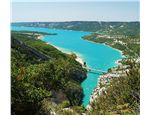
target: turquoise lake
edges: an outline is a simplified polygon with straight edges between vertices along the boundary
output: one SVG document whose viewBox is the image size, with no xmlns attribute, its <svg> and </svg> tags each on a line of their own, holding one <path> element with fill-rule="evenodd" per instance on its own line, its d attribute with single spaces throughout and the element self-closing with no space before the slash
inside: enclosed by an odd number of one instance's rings
<svg viewBox="0 0 150 115">
<path fill-rule="evenodd" d="M 123 57 L 121 53 L 121 52 L 110 47 L 106 45 L 92 42 L 85 40 L 82 39 L 83 36 L 91 34 L 90 32 L 74 31 L 70 30 L 52 29 L 44 28 L 26 27 L 13 27 L 15 26 L 11 27 L 11 30 L 20 31 L 26 30 L 29 31 L 34 31 L 52 33 L 57 33 L 57 35 L 45 35 L 42 40 L 49 43 L 50 44 L 57 47 L 61 50 L 66 52 L 73 52 L 75 53 L 85 61 L 88 67 L 95 69 L 98 69 L 106 71 L 110 68 L 118 65 L 115 62 Z M 87 73 L 87 79 L 86 79 L 81 83 L 84 92 L 83 105 L 86 106 L 88 105 L 90 98 L 90 96 L 95 87 L 96 87 L 98 78 L 99 78 L 99 75 L 91 73 Z"/>
</svg>

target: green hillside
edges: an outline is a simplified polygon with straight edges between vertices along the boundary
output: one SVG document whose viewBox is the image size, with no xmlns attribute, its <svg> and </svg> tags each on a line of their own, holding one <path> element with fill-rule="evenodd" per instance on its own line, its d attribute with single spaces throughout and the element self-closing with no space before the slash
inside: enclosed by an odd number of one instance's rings
<svg viewBox="0 0 150 115">
<path fill-rule="evenodd" d="M 91 102 L 91 107 L 92 109 L 88 112 L 86 113 L 89 115 L 139 115 L 140 113 L 140 68 L 139 70 L 140 66 L 139 63 L 137 63 L 132 59 L 125 61 L 124 64 L 128 65 L 128 71 L 126 70 L 122 70 L 124 71 L 128 74 L 127 75 L 123 75 L 119 74 L 122 76 L 113 79 L 110 83 L 109 85 L 105 86 L 100 85 L 101 89 L 103 87 L 107 87 L 106 91 L 102 92 L 102 94 L 96 98 L 92 104 Z M 119 72 L 119 68 L 117 68 L 118 70 Z M 110 73 L 112 73 L 111 71 Z"/>
<path fill-rule="evenodd" d="M 82 103 L 83 91 L 80 84 L 86 77 L 86 72 L 79 63 L 75 61 L 74 56 L 62 53 L 51 45 L 48 45 L 41 41 L 36 39 L 37 36 L 22 33 L 18 32 L 12 32 L 11 41 L 12 41 L 11 48 L 11 97 L 11 105 L 12 115 L 32 115 L 39 114 L 44 115 L 56 108 L 54 105 L 60 106 L 64 105 L 73 106 L 78 106 Z"/>
<path fill-rule="evenodd" d="M 140 31 L 139 29 L 140 27 L 140 23 L 138 22 L 108 22 L 98 21 L 100 22 L 96 21 L 71 21 L 69 22 L 32 22 L 16 23 L 12 23 L 12 26 L 19 26 L 36 27 L 43 27 L 50 28 L 63 29 L 72 30 L 83 31 L 94 32 L 98 32 L 103 35 L 105 34 L 106 35 L 119 35 L 134 36 L 138 36 Z"/>
</svg>

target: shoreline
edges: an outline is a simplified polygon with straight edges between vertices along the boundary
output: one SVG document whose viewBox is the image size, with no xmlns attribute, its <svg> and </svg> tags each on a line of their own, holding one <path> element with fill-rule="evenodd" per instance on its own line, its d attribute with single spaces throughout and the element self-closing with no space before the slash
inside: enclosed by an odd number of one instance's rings
<svg viewBox="0 0 150 115">
<path fill-rule="evenodd" d="M 104 87 L 101 88 L 100 85 L 101 80 L 105 74 L 108 74 L 108 70 L 107 72 L 99 76 L 97 81 L 97 85 L 93 91 L 90 97 L 90 101 L 88 105 L 86 107 L 87 110 L 90 110 L 91 108 L 90 104 L 99 96 L 97 95 L 101 95 L 99 94 L 106 90 L 106 88 Z M 114 67 L 116 68 L 117 67 L 121 64 L 120 62 L 123 58 L 127 57 L 122 53 L 124 52 L 120 50 L 111 46 L 106 44 L 107 43 L 98 43 L 94 41 L 89 40 L 82 38 L 82 39 L 87 41 L 90 42 L 98 44 L 102 44 L 117 51 L 120 52 L 121 56 L 122 54 L 122 58 L 115 61 L 116 66 L 114 66 L 110 68 L 112 69 Z"/>
<path fill-rule="evenodd" d="M 44 35 L 40 34 L 38 34 L 37 37 L 38 40 L 42 40 Z"/>
<path fill-rule="evenodd" d="M 88 111 L 89 110 L 93 107 L 91 107 L 91 103 L 96 100 L 97 97 L 101 95 L 101 93 L 105 92 L 107 88 L 103 86 L 103 87 L 100 86 L 101 82 L 103 82 L 107 79 L 111 80 L 109 82 L 115 77 L 119 77 L 119 75 L 115 74 L 110 74 L 107 69 L 107 72 L 101 75 L 99 75 L 97 82 L 97 84 L 95 88 L 92 92 L 90 96 L 90 100 L 89 104 L 85 107 Z M 111 67 L 110 69 L 116 68 L 120 65 L 121 65 L 120 61 L 124 58 L 122 58 L 115 61 L 116 66 Z M 121 52 L 120 49 L 119 51 Z M 110 45 L 109 47 L 111 47 Z M 114 47 L 113 49 L 115 49 Z M 117 48 L 116 50 L 118 50 Z M 113 75 L 115 76 L 112 76 Z"/>
<path fill-rule="evenodd" d="M 77 55 L 76 59 L 75 60 L 81 64 L 83 66 L 84 66 L 84 62 L 85 62 L 82 58 Z"/>
<path fill-rule="evenodd" d="M 105 77 L 104 76 L 108 74 L 109 74 L 108 69 L 107 72 L 103 74 L 98 77 L 97 84 L 95 88 L 92 92 L 90 96 L 90 100 L 89 104 L 85 107 L 88 111 L 89 110 L 91 109 L 91 105 L 90 104 L 103 92 L 105 92 L 106 88 L 104 87 L 100 87 L 101 79 L 103 79 L 103 77 L 105 78 L 107 79 L 107 77 Z M 115 67 L 115 68 L 119 66 L 120 64 L 121 66 L 120 60 L 121 62 L 123 58 L 124 59 L 126 56 L 122 53 L 124 52 L 120 50 L 109 45 L 105 43 L 100 43 L 93 41 L 82 38 L 80 38 L 89 42 L 90 42 L 98 44 L 102 44 L 119 52 L 120 52 L 120 53 L 122 56 L 122 58 L 115 61 L 116 66 L 114 66 L 109 69 L 111 69 Z"/>
<path fill-rule="evenodd" d="M 90 100 L 88 101 L 90 101 L 88 105 L 84 108 L 89 109 L 90 109 L 90 103 L 92 103 L 98 96 L 98 94 L 99 96 L 101 92 L 105 90 L 106 89 L 102 87 L 101 89 L 100 85 L 101 79 L 103 75 L 103 74 L 100 76 L 98 76 L 97 83 L 96 87 L 94 88 L 90 96 Z M 82 65 L 82 67 L 84 66 L 84 62 L 85 62 L 81 55 L 82 54 L 80 54 L 77 52 L 70 51 L 69 49 L 62 48 L 49 43 L 50 42 L 45 42 L 45 44 L 49 44 L 53 46 L 64 53 L 69 54 L 70 54 L 74 53 L 76 56 L 75 60 Z M 119 52 L 120 52 L 120 53 L 122 56 L 122 58 L 115 61 L 116 66 L 113 67 L 115 67 L 119 65 L 119 61 L 121 61 L 123 57 L 123 53 L 122 51 L 112 47 L 104 43 L 99 43 L 92 41 L 84 39 L 82 37 L 80 38 L 89 42 L 91 42 L 95 44 L 95 43 L 98 44 L 102 44 Z M 43 40 L 44 35 L 40 34 L 37 35 L 37 40 Z M 108 72 L 107 70 L 106 75 Z"/>
<path fill-rule="evenodd" d="M 101 93 L 105 92 L 107 88 L 103 86 L 102 88 L 100 85 L 102 81 L 103 83 L 106 79 L 109 80 L 107 79 L 111 80 L 109 82 L 111 81 L 114 76 L 111 75 L 115 75 L 115 77 L 118 76 L 116 77 L 120 76 L 116 74 L 110 74 L 107 69 L 107 72 L 101 75 L 99 75 L 97 82 L 97 84 L 93 91 L 92 92 L 90 96 L 90 100 L 89 104 L 85 107 L 88 111 L 89 110 L 91 109 L 91 103 L 96 100 L 97 97 L 101 95 Z M 123 60 L 121 59 L 117 59 L 119 60 L 115 61 L 115 64 L 117 64 L 117 66 L 114 66 L 109 69 L 111 69 L 115 67 L 115 68 L 119 66 L 120 65 L 119 61 Z"/>
<path fill-rule="evenodd" d="M 59 47 L 49 43 L 50 42 L 45 42 L 45 44 L 48 44 L 53 46 L 64 53 L 69 54 L 70 54 L 74 53 L 76 56 L 75 60 L 83 66 L 84 66 L 84 62 L 86 62 L 82 59 L 84 58 L 81 58 L 81 54 L 77 53 L 78 52 L 73 52 L 67 49 Z M 38 40 L 42 40 L 44 36 L 43 34 L 38 34 L 37 37 Z"/>
<path fill-rule="evenodd" d="M 94 88 L 90 96 L 89 104 L 85 107 L 87 110 L 90 110 L 91 106 L 90 105 L 98 96 L 106 90 L 106 88 L 104 87 L 100 87 L 101 79 L 104 77 L 102 76 L 105 76 L 105 74 L 108 74 L 108 70 L 106 73 L 99 76 L 98 75 L 97 84 L 95 88 Z M 70 54 L 74 53 L 76 56 L 75 60 L 82 65 L 82 67 L 84 66 L 84 62 L 85 62 L 81 55 L 79 53 L 71 51 L 67 49 L 56 46 L 52 44 L 51 45 L 53 46 L 64 53 L 69 54 Z M 116 68 L 117 67 L 120 65 L 120 61 L 126 56 L 124 56 L 122 51 L 118 49 L 112 47 L 104 43 L 99 43 L 92 41 L 91 41 L 81 38 L 82 39 L 87 41 L 90 42 L 98 44 L 102 44 L 110 48 L 112 48 L 112 49 L 117 51 L 120 52 L 121 56 L 122 54 L 122 58 L 115 61 L 116 66 L 114 66 L 110 68 L 112 69 L 114 67 Z M 44 35 L 40 35 L 39 34 L 38 39 L 42 40 Z M 51 44 L 47 42 L 46 42 L 46 44 Z M 106 77 L 105 77 L 103 78 L 108 78 Z"/>
<path fill-rule="evenodd" d="M 122 53 L 124 52 L 120 50 L 111 46 L 106 44 L 107 43 L 103 43 L 104 45 L 109 47 L 121 53 L 123 59 L 124 58 L 127 57 Z"/>
<path fill-rule="evenodd" d="M 104 87 L 101 88 L 100 86 L 101 78 L 104 76 L 102 75 L 108 74 L 108 69 L 106 73 L 99 76 L 98 75 L 97 83 L 96 87 L 95 87 L 90 96 L 90 100 L 89 104 L 85 107 L 87 110 L 90 110 L 91 106 L 90 105 L 98 96 L 99 95 L 107 89 Z M 56 46 L 52 44 L 51 45 L 53 46 L 64 53 L 69 54 L 74 53 L 76 56 L 75 60 L 82 65 L 83 68 L 84 65 L 84 61 L 85 63 L 84 58 L 82 58 L 82 57 L 79 53 L 71 51 L 67 49 Z M 107 46 L 108 47 L 112 48 L 112 49 L 117 51 L 120 52 L 121 56 L 122 54 L 122 58 L 117 60 L 113 63 L 117 64 L 112 67 L 111 68 L 111 69 L 115 67 L 115 68 L 119 66 L 120 65 L 120 61 L 126 56 L 124 56 L 122 51 L 118 49 L 112 47 L 108 45 L 103 43 L 103 45 Z M 92 42 L 97 44 L 101 44 L 99 43 L 95 43 L 97 42 L 87 40 L 88 42 Z M 106 78 L 108 77 L 103 77 Z"/>
<path fill-rule="evenodd" d="M 81 64 L 83 67 L 84 65 L 84 61 L 85 63 L 84 58 L 82 58 L 81 54 L 80 54 L 76 52 L 71 51 L 67 49 L 56 46 L 51 44 L 53 46 L 64 53 L 69 54 L 70 54 L 74 53 L 76 56 L 75 60 Z"/>
<path fill-rule="evenodd" d="M 106 44 L 107 43 L 99 43 L 94 41 L 88 40 L 83 38 L 84 36 L 80 39 L 86 40 L 86 41 L 98 44 L 101 44 L 113 49 L 121 53 L 123 59 L 124 58 L 127 57 L 122 53 L 124 52 L 120 50 L 111 46 Z"/>
</svg>

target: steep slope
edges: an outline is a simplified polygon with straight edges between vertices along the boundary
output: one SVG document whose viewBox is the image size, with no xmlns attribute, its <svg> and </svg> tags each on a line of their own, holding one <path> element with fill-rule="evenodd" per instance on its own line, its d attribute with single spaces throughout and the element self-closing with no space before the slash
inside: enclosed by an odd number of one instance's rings
<svg viewBox="0 0 150 115">
<path fill-rule="evenodd" d="M 23 115 L 44 114 L 53 110 L 53 104 L 59 105 L 64 104 L 62 103 L 67 102 L 69 106 L 80 105 L 82 101 L 83 91 L 80 84 L 86 77 L 86 72 L 79 63 L 75 61 L 74 57 L 70 55 L 62 53 L 51 45 L 47 45 L 46 43 L 36 39 L 37 36 L 18 32 L 13 33 L 12 31 L 11 42 L 12 40 L 11 49 L 11 95 L 12 115 Z M 51 103 L 43 108 L 44 103 Z M 48 111 L 44 109 L 47 108 L 50 107 Z"/>
</svg>

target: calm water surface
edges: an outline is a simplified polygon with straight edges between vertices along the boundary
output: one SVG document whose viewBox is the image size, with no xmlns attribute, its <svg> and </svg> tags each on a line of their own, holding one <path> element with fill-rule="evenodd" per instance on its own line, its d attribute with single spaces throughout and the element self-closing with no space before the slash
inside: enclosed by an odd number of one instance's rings
<svg viewBox="0 0 150 115">
<path fill-rule="evenodd" d="M 48 35 L 44 36 L 42 40 L 46 42 L 48 42 L 53 45 L 60 48 L 63 52 L 64 50 L 69 52 L 73 52 L 77 54 L 86 62 L 88 67 L 95 69 L 99 69 L 107 71 L 107 69 L 112 67 L 116 66 L 115 60 L 116 61 L 122 58 L 122 54 L 118 51 L 114 49 L 103 44 L 99 44 L 85 40 L 84 40 L 80 37 L 90 34 L 90 32 L 74 31 L 67 30 L 53 29 L 43 28 L 25 27 L 13 27 L 10 29 L 18 31 L 24 30 L 31 31 L 45 32 L 50 33 L 57 33 L 57 35 Z M 89 102 L 91 93 L 96 86 L 99 75 L 90 73 L 87 73 L 87 79 L 82 82 L 82 84 L 81 84 L 84 91 L 83 105 L 86 106 Z"/>
</svg>

